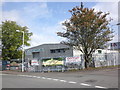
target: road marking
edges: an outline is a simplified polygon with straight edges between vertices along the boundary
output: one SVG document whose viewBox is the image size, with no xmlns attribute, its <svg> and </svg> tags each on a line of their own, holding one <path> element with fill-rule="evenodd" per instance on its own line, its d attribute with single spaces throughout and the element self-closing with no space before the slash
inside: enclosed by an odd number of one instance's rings
<svg viewBox="0 0 120 90">
<path fill-rule="evenodd" d="M 21 76 L 28 77 L 30 75 L 19 75 Z"/>
<path fill-rule="evenodd" d="M 42 78 L 42 79 L 54 80 L 54 81 L 58 81 L 58 80 L 62 82 L 67 82 L 66 80 L 52 79 L 52 78 L 47 78 L 47 77 L 30 76 L 30 75 L 17 75 L 17 76 L 24 76 L 24 77 L 36 77 L 36 78 Z M 89 84 L 85 84 L 85 83 L 80 83 L 80 85 L 84 85 L 84 86 L 93 86 Z M 102 87 L 102 86 L 95 86 L 95 88 L 104 88 L 104 89 L 107 89 L 107 87 Z M 78 82 L 70 81 L 68 83 L 76 84 Z M 0 75 L 8 75 L 8 74 L 0 74 Z M 10 74 L 9 75 L 10 75 Z"/>
<path fill-rule="evenodd" d="M 45 79 L 51 80 L 53 78 L 47 78 Z"/>
<path fill-rule="evenodd" d="M 29 77 L 34 77 L 32 76 L 28 75 L 30 76 L 26 76 Z"/>
<path fill-rule="evenodd" d="M 65 80 L 59 80 L 62 82 L 68 82 Z"/>
<path fill-rule="evenodd" d="M 69 81 L 68 83 L 76 84 L 78 82 Z"/>
<path fill-rule="evenodd" d="M 38 76 L 34 76 L 32 77 L 36 77 Z"/>
<path fill-rule="evenodd" d="M 53 79 L 54 81 L 58 81 L 60 79 Z"/>
<path fill-rule="evenodd" d="M 92 86 L 90 84 L 80 83 L 80 85 L 88 86 Z"/>
<path fill-rule="evenodd" d="M 98 86 L 94 86 L 97 88 L 105 88 L 107 87 Z"/>
<path fill-rule="evenodd" d="M 24 75 L 17 75 L 20 76 L 26 76 Z"/>
<path fill-rule="evenodd" d="M 26 77 L 31 77 L 33 76 L 27 75 L 23 75 Z"/>
<path fill-rule="evenodd" d="M 28 75 L 25 77 L 34 77 L 29 75 Z"/>
<path fill-rule="evenodd" d="M 47 79 L 44 77 L 42 77 L 42 79 Z"/>
</svg>

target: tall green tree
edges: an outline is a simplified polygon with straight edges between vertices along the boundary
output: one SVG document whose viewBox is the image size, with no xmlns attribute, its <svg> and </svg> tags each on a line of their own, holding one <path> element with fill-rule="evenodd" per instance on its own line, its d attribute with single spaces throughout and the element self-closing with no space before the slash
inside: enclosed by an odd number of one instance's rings
<svg viewBox="0 0 120 90">
<path fill-rule="evenodd" d="M 32 33 L 29 33 L 28 28 L 26 26 L 22 26 L 18 25 L 15 21 L 4 21 L 4 23 L 3 21 L 1 25 L 2 33 L 1 39 L 2 41 L 2 59 L 5 60 L 16 59 L 21 58 L 22 54 L 22 49 L 23 39 L 23 35 L 22 31 L 24 31 L 24 44 L 25 46 L 29 46 L 31 45 L 27 42 L 30 40 L 30 35 L 31 37 Z M 19 32 L 15 31 L 18 30 L 19 30 Z"/>
<path fill-rule="evenodd" d="M 106 42 L 111 41 L 113 36 L 112 34 L 113 32 L 111 31 L 109 26 L 111 19 L 107 20 L 109 19 L 106 18 L 109 13 L 104 13 L 101 11 L 96 11 L 92 8 L 84 8 L 82 2 L 80 7 L 78 6 L 75 7 L 71 10 L 68 11 L 72 14 L 70 15 L 72 15 L 70 19 L 66 20 L 63 24 L 65 31 L 63 32 L 57 32 L 57 35 L 62 37 L 66 38 L 66 41 L 62 41 L 62 43 L 72 46 L 74 46 L 74 48 L 81 51 L 84 55 L 85 64 L 85 68 L 88 68 L 90 66 L 92 59 L 92 55 L 95 50 L 101 47 L 104 47 L 106 43 Z"/>
</svg>

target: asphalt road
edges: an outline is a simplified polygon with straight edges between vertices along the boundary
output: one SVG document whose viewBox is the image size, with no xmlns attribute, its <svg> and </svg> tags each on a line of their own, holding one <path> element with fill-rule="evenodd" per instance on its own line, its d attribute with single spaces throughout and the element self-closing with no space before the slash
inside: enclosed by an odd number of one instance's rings
<svg viewBox="0 0 120 90">
<path fill-rule="evenodd" d="M 102 89 L 111 88 L 118 88 L 118 70 L 116 69 L 109 69 L 107 70 L 96 71 L 86 72 L 75 72 L 59 73 L 33 73 L 11 74 L 2 74 L 2 88 L 104 88 Z"/>
</svg>

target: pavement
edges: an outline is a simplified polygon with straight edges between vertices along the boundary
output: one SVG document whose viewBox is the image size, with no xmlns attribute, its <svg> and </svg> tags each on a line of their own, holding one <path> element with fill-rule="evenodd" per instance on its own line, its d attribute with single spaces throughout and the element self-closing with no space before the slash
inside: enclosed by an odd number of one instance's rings
<svg viewBox="0 0 120 90">
<path fill-rule="evenodd" d="M 103 89 L 110 88 L 118 88 L 118 79 L 119 77 L 118 72 L 120 69 L 116 67 L 117 68 L 111 68 L 96 70 L 79 71 L 63 72 L 51 72 L 47 73 L 33 72 L 24 72 L 6 71 L 2 71 L 2 87 L 5 88 L 37 88 L 105 88 Z M 10 83 L 11 82 L 13 83 Z"/>
</svg>

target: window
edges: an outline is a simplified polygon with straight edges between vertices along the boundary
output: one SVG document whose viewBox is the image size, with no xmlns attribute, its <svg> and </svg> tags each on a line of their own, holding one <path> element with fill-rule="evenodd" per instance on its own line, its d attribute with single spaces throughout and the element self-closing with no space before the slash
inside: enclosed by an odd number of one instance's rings
<svg viewBox="0 0 120 90">
<path fill-rule="evenodd" d="M 98 50 L 98 53 L 101 54 L 102 52 L 102 50 Z"/>
<path fill-rule="evenodd" d="M 55 50 L 50 50 L 51 53 L 65 53 L 65 50 L 63 49 L 53 49 Z"/>
<path fill-rule="evenodd" d="M 51 53 L 55 53 L 55 50 L 50 50 Z"/>
<path fill-rule="evenodd" d="M 65 53 L 65 50 L 63 49 L 60 50 L 61 53 Z"/>
<path fill-rule="evenodd" d="M 56 53 L 60 53 L 60 49 L 55 50 L 58 52 Z"/>
<path fill-rule="evenodd" d="M 40 53 L 38 52 L 33 52 L 32 55 L 33 53 L 33 58 L 39 58 Z"/>
</svg>

